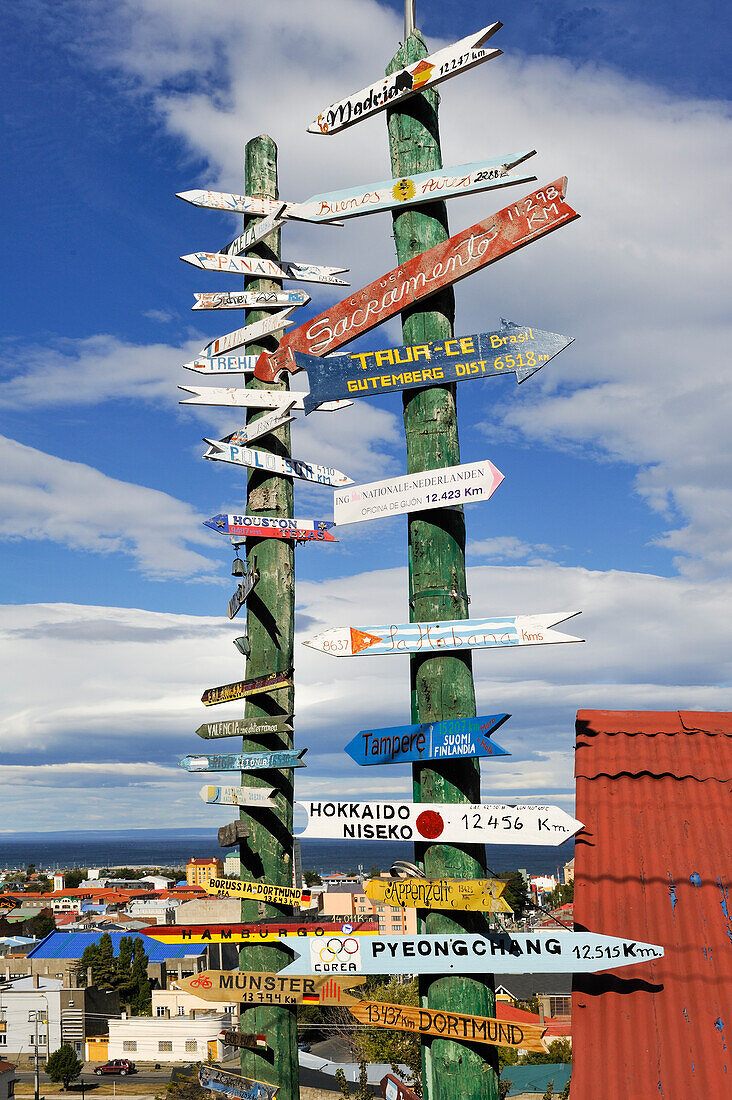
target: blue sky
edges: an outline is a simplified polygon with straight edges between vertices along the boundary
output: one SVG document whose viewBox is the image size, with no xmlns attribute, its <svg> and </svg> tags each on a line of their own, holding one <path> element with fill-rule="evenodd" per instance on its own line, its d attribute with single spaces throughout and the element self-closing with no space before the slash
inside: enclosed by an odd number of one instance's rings
<svg viewBox="0 0 732 1100">
<path fill-rule="evenodd" d="M 244 477 L 226 464 L 203 463 L 201 436 L 230 431 L 242 421 L 221 409 L 182 409 L 176 387 L 196 379 L 180 368 L 207 340 L 236 326 L 239 314 L 189 313 L 194 291 L 236 288 L 237 280 L 180 264 L 180 254 L 219 247 L 237 232 L 234 217 L 180 203 L 174 192 L 201 186 L 241 191 L 243 144 L 265 130 L 280 144 L 280 193 L 288 199 L 389 177 L 384 117 L 379 116 L 325 139 L 304 132 L 321 107 L 377 79 L 401 38 L 402 3 L 347 0 L 254 5 L 223 0 L 28 0 L 7 12 L 3 52 L 6 264 L 0 378 L 0 644 L 9 681 L 0 706 L 0 752 L 10 781 L 0 831 L 35 825 L 39 797 L 56 828 L 207 824 L 218 812 L 198 803 L 195 780 L 174 768 L 177 756 L 196 750 L 202 689 L 242 674 L 224 611 L 231 587 L 229 543 L 201 526 L 202 518 L 244 504 Z M 573 718 L 577 708 L 729 709 L 730 388 L 724 352 L 729 340 L 726 193 L 729 174 L 728 17 L 711 1 L 689 9 L 673 3 L 442 4 L 417 0 L 418 23 L 433 49 L 500 18 L 506 24 L 493 41 L 505 55 L 441 86 L 441 129 L 445 165 L 536 147 L 530 166 L 541 184 L 566 174 L 579 221 L 457 287 L 457 334 L 491 329 L 501 316 L 577 337 L 570 349 L 519 389 L 508 379 L 468 383 L 459 392 L 462 460 L 492 459 L 506 479 L 490 502 L 466 509 L 474 615 L 583 609 L 574 627 L 587 645 L 475 656 L 480 709 L 514 713 L 498 739 L 514 756 L 484 765 L 484 797 L 550 799 L 571 809 Z M 359 728 L 407 721 L 407 664 L 387 658 L 339 662 L 301 648 L 297 656 L 298 744 L 310 746 L 309 767 L 297 776 L 301 796 L 365 793 L 408 795 L 407 769 L 357 770 L 340 749 Z M 306 628 L 382 622 L 405 609 L 406 520 L 396 519 L 344 528 L 338 547 L 304 547 L 297 558 L 299 621 Z M 362 482 L 404 470 L 400 399 L 388 395 L 297 422 L 295 456 L 332 464 Z M 387 213 L 332 227 L 291 225 L 282 236 L 284 258 L 348 267 L 356 289 L 396 264 Z M 488 215 L 530 188 L 453 200 L 448 209 L 453 233 Z M 296 484 L 296 515 L 327 517 L 333 506 L 329 491 Z M 397 322 L 364 337 L 363 347 L 398 338 Z M 311 314 L 341 296 L 313 285 Z"/>
</svg>

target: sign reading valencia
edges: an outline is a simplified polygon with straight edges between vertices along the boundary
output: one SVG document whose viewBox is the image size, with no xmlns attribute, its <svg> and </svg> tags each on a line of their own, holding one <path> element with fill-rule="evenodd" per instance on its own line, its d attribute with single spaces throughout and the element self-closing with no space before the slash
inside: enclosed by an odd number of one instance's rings
<svg viewBox="0 0 732 1100">
<path fill-rule="evenodd" d="M 415 1007 L 362 1000 L 348 1010 L 362 1024 L 406 1031 L 423 1035 L 450 1038 L 467 1042 L 504 1046 L 543 1053 L 547 1050 L 541 1039 L 546 1031 L 546 1026 L 503 1021 L 492 1018 Z"/>
</svg>

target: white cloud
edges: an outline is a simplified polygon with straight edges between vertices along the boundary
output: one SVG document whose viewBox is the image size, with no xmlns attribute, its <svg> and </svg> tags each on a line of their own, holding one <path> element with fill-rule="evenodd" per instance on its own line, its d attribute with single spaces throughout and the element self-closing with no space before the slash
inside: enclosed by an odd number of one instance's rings
<svg viewBox="0 0 732 1100">
<path fill-rule="evenodd" d="M 466 548 L 466 553 L 469 559 L 491 559 L 496 562 L 503 561 L 526 561 L 532 565 L 539 564 L 547 558 L 553 556 L 554 551 L 551 546 L 544 544 L 529 544 L 519 539 L 515 536 L 496 536 L 480 540 L 469 541 Z"/>
</svg>

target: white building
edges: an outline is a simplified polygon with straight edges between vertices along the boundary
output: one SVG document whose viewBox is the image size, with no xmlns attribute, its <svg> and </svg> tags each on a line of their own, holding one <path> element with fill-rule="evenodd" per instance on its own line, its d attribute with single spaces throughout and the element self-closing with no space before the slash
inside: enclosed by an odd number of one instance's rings
<svg viewBox="0 0 732 1100">
<path fill-rule="evenodd" d="M 182 1017 L 203 1017 L 204 1015 L 219 1014 L 229 1015 L 234 1022 L 238 1019 L 239 1003 L 205 1001 L 186 991 L 173 988 L 152 990 L 152 1017 L 158 1017 L 177 1018 Z"/>
<path fill-rule="evenodd" d="M 62 980 L 53 978 L 39 978 L 35 987 L 33 976 L 14 981 L 11 987 L 0 992 L 0 1022 L 6 1026 L 0 1032 L 0 1057 L 22 1058 L 27 1059 L 34 1056 L 37 1036 L 39 1058 L 45 1063 L 49 1054 L 60 1047 L 63 1041 L 69 1041 L 69 1037 L 62 1039 L 62 1014 L 66 1025 L 70 1024 L 73 1016 L 66 1017 L 66 1013 L 78 1007 L 74 1000 L 74 990 L 64 989 Z M 71 1040 L 78 1054 L 83 1049 Z"/>
<path fill-rule="evenodd" d="M 231 1015 L 216 1013 L 208 1016 L 186 1017 L 129 1017 L 125 1019 L 109 1021 L 109 1038 L 108 1055 L 109 1059 L 126 1057 L 135 1062 L 165 1063 L 203 1061 L 210 1057 L 217 1061 L 224 1057 L 224 1046 L 220 1038 L 220 1032 L 231 1027 Z"/>
<path fill-rule="evenodd" d="M 151 898 L 149 899 L 137 899 L 130 902 L 125 906 L 125 913 L 132 917 L 146 920 L 152 923 L 163 924 L 175 924 L 175 909 L 181 904 L 180 899 L 165 899 Z"/>
</svg>

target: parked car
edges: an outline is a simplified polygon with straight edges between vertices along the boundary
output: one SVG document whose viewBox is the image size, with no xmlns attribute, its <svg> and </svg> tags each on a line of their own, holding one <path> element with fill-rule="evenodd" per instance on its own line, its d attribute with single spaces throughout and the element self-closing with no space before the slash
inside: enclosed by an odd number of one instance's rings
<svg viewBox="0 0 732 1100">
<path fill-rule="evenodd" d="M 115 1074 L 122 1076 L 130 1074 L 135 1072 L 135 1064 L 127 1059 L 113 1059 L 95 1068 L 94 1072 L 96 1075 Z"/>
</svg>

